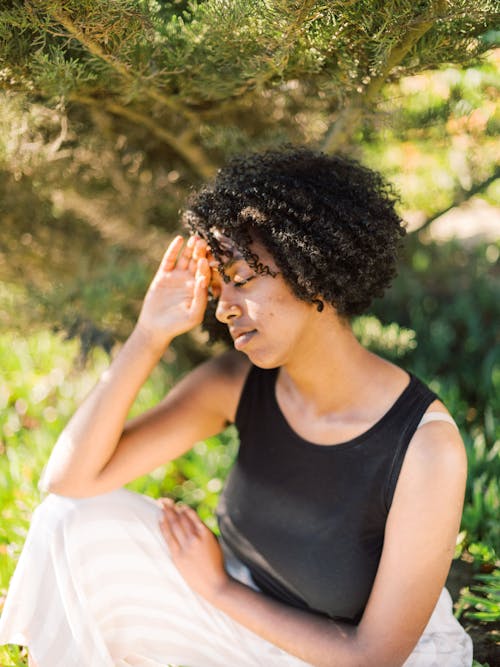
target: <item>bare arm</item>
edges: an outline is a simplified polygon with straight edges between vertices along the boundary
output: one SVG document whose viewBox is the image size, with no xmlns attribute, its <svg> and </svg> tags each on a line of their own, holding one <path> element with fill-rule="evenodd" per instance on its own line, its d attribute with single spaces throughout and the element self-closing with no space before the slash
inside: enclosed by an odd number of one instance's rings
<svg viewBox="0 0 500 667">
<path fill-rule="evenodd" d="M 42 486 L 49 491 L 65 495 L 82 496 L 101 492 L 96 485 L 98 476 L 112 456 L 122 433 L 126 417 L 139 390 L 160 358 L 161 352 L 150 347 L 147 334 L 139 329 L 134 331 L 110 366 L 103 374 L 100 380 L 73 416 L 61 434 L 53 450 L 42 479 Z"/>
<path fill-rule="evenodd" d="M 228 404 L 224 379 L 234 377 L 234 372 L 227 360 L 213 360 L 195 370 L 176 387 L 159 406 L 125 425 L 126 417 L 139 390 L 173 338 L 197 325 L 202 319 L 206 305 L 209 270 L 206 258 L 206 245 L 192 238 L 182 250 L 183 238 L 177 237 L 170 245 L 146 296 L 136 328 L 96 386 L 71 419 L 56 443 L 41 483 L 49 491 L 74 497 L 93 495 L 114 489 L 184 452 L 197 441 L 223 429 L 227 416 Z"/>
<path fill-rule="evenodd" d="M 440 423 L 430 423 L 418 430 L 410 446 L 401 472 L 387 525 L 383 552 L 376 579 L 363 618 L 357 627 L 337 623 L 329 619 L 287 606 L 230 579 L 217 564 L 217 545 L 212 535 L 199 524 L 195 514 L 186 510 L 180 513 L 167 506 L 162 528 L 178 567 L 193 588 L 234 619 L 265 639 L 316 667 L 401 667 L 417 642 L 432 612 L 444 584 L 453 554 L 462 510 L 466 471 L 465 453 L 460 438 L 451 425 Z M 196 547 L 198 540 L 206 544 L 197 554 Z M 189 517 L 196 533 L 190 533 Z"/>
</svg>

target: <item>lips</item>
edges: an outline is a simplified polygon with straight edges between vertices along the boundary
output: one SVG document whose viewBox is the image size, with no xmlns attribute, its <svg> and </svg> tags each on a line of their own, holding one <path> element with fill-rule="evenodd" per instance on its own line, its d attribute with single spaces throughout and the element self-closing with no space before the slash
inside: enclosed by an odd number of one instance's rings
<svg viewBox="0 0 500 667">
<path fill-rule="evenodd" d="M 253 330 L 230 330 L 230 333 L 233 339 L 235 349 L 239 350 L 246 346 L 246 345 L 250 340 L 257 332 L 254 328 Z"/>
</svg>

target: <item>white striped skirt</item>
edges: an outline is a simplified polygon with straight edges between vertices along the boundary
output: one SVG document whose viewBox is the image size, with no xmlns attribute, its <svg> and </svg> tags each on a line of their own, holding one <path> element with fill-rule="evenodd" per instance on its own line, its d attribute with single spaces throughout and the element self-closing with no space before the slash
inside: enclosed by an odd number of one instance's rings
<svg viewBox="0 0 500 667">
<path fill-rule="evenodd" d="M 26 645 L 39 667 L 166 667 L 170 665 L 196 667 L 306 667 L 306 663 L 280 649 L 246 629 L 192 591 L 174 566 L 159 527 L 160 507 L 150 498 L 120 488 L 114 492 L 90 498 L 76 499 L 49 495 L 35 511 L 26 542 L 13 577 L 0 621 L 0 644 Z M 404 667 L 471 667 L 473 643 L 453 616 L 450 594 L 444 589 L 427 627 Z M 226 562 L 227 572 L 244 583 L 251 584 L 248 570 L 230 557 Z"/>
</svg>

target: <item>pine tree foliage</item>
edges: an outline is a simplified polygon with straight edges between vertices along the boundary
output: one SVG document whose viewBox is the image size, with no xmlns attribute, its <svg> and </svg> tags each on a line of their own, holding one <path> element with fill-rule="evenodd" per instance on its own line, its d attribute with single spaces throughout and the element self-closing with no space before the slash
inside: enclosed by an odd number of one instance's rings
<svg viewBox="0 0 500 667">
<path fill-rule="evenodd" d="M 410 76 L 447 63 L 472 64 L 493 46 L 499 17 L 494 0 L 388 0 L 312 1 L 230 0 L 3 0 L 0 11 L 0 280 L 26 286 L 28 319 L 72 324 L 81 316 L 123 336 L 139 304 L 149 272 L 161 255 L 167 238 L 178 226 L 178 212 L 190 187 L 211 176 L 229 154 L 291 142 L 302 143 L 332 151 L 342 149 L 359 155 L 361 144 L 374 152 L 371 163 L 380 165 L 379 153 L 389 126 L 391 141 L 414 140 L 426 120 L 408 107 L 398 119 L 394 111 L 404 106 L 397 83 Z M 466 150 L 471 162 L 464 171 L 489 178 L 493 138 L 499 115 L 492 110 L 478 151 Z M 440 141 L 439 132 L 458 112 L 466 84 L 451 86 L 448 100 L 435 99 L 437 117 L 429 117 L 430 126 L 437 122 L 434 145 Z M 494 107 L 494 72 L 482 72 L 479 97 Z M 0 318 L 10 321 L 18 315 L 19 307 L 10 315 L 3 312 L 0 293 Z M 438 206 L 447 206 L 448 190 L 441 188 Z"/>
<path fill-rule="evenodd" d="M 97 107 L 112 116 L 142 128 L 184 161 L 197 176 L 208 177 L 217 163 L 211 129 L 214 121 L 228 120 L 243 145 L 251 139 L 251 128 L 264 125 L 272 135 L 284 91 L 298 88 L 322 117 L 323 129 L 313 139 L 331 151 L 348 142 L 364 113 L 373 105 L 384 82 L 446 62 L 466 63 L 489 47 L 484 37 L 500 18 L 494 0 L 423 0 L 359 1 L 211 0 L 204 2 L 160 2 L 156 0 L 11 0 L 0 13 L 0 56 L 4 64 L 4 87 L 25 90 L 40 99 L 73 106 Z M 291 128 L 291 139 L 300 138 L 300 128 Z M 343 109 L 349 116 L 349 129 L 343 127 Z M 223 132 L 218 148 L 225 150 Z"/>
</svg>

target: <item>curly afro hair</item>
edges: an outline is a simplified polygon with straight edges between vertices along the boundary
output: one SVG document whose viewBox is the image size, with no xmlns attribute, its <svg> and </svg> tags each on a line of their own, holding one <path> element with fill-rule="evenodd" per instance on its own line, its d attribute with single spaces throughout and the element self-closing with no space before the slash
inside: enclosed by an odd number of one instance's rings
<svg viewBox="0 0 500 667">
<path fill-rule="evenodd" d="M 287 148 L 282 150 L 251 154 L 234 158 L 217 173 L 214 183 L 203 188 L 190 199 L 184 219 L 191 232 L 199 235 L 207 241 L 217 261 L 222 264 L 228 253 L 215 235 L 216 231 L 231 239 L 248 263 L 259 273 L 269 273 L 269 268 L 261 264 L 250 248 L 253 241 L 260 240 L 271 254 L 283 277 L 298 298 L 317 305 L 321 311 L 323 301 L 332 305 L 340 316 L 350 318 L 365 311 L 375 297 L 381 296 L 396 274 L 396 261 L 401 238 L 405 232 L 400 218 L 395 211 L 396 194 L 379 174 L 344 156 L 322 154 L 303 148 Z M 211 334 L 212 340 L 221 337 L 210 321 L 217 305 L 212 300 L 207 311 L 205 326 Z"/>
</svg>

